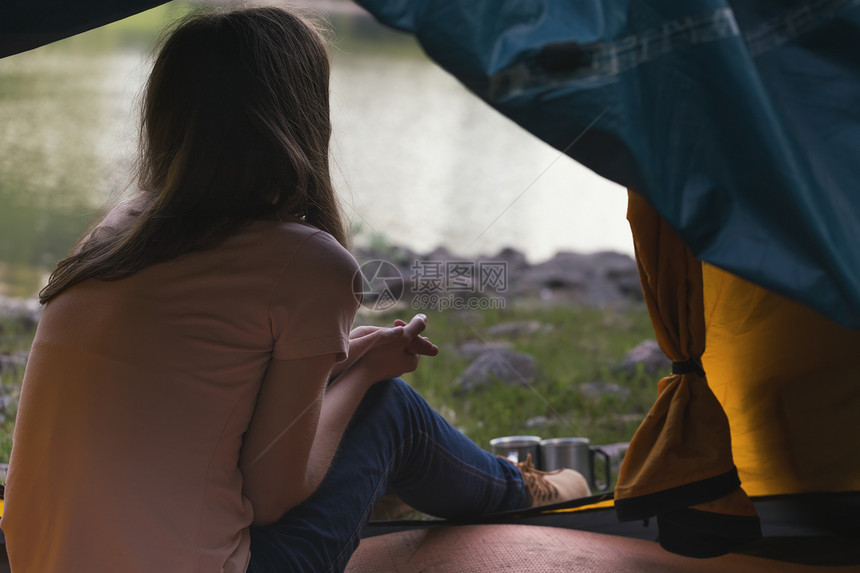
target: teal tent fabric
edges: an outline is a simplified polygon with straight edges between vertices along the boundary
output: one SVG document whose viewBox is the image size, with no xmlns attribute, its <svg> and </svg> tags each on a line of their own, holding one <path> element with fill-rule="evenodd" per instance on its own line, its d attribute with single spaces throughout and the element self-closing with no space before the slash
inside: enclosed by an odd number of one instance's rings
<svg viewBox="0 0 860 573">
<path fill-rule="evenodd" d="M 685 0 L 358 0 L 382 22 L 415 35 L 427 54 L 482 99 L 535 135 L 601 175 L 637 191 L 675 228 L 697 257 L 810 306 L 843 325 L 860 328 L 860 8 L 859 0 Z"/>
</svg>

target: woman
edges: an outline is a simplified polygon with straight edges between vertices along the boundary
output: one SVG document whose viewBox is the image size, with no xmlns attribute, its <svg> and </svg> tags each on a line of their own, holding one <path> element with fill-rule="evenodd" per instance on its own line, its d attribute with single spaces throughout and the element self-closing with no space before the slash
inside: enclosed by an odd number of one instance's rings
<svg viewBox="0 0 860 573">
<path fill-rule="evenodd" d="M 143 102 L 139 197 L 109 214 L 56 269 L 41 297 L 46 306 L 26 369 L 8 477 L 3 522 L 11 565 L 16 572 L 342 571 L 376 500 L 389 489 L 415 507 L 440 516 L 462 516 L 504 510 L 586 494 L 583 478 L 571 470 L 546 476 L 492 457 L 454 430 L 396 376 L 416 369 L 420 355 L 435 355 L 438 349 L 423 336 L 424 316 L 386 328 L 364 327 L 348 333 L 358 305 L 353 293 L 357 264 L 344 247 L 345 235 L 329 175 L 328 62 L 322 37 L 299 17 L 278 9 L 264 8 L 196 16 L 179 25 L 165 40 L 148 81 Z"/>
</svg>

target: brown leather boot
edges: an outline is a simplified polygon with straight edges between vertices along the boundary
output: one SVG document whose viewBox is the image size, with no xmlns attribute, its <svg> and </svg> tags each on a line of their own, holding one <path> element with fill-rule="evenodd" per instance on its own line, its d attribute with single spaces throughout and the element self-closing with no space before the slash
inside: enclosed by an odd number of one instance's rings
<svg viewBox="0 0 860 573">
<path fill-rule="evenodd" d="M 547 472 L 535 469 L 530 453 L 525 461 L 514 464 L 522 473 L 529 499 L 529 506 L 534 507 L 564 502 L 590 495 L 590 488 L 585 478 L 577 471 L 566 468 L 557 469 L 551 472 Z"/>
</svg>

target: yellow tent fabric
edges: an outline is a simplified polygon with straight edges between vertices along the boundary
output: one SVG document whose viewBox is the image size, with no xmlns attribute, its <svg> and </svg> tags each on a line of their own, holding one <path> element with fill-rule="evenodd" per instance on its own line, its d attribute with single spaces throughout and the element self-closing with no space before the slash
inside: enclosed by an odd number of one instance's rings
<svg viewBox="0 0 860 573">
<path fill-rule="evenodd" d="M 786 494 L 808 492 L 860 491 L 860 331 L 844 328 L 803 306 L 706 263 L 703 268 L 704 302 L 708 344 L 703 359 L 710 386 L 727 414 L 731 431 L 734 459 L 746 491 L 753 495 Z"/>
<path fill-rule="evenodd" d="M 728 419 L 705 379 L 701 358 L 705 350 L 705 331 L 702 266 L 667 223 L 639 195 L 631 191 L 629 195 L 628 217 L 633 233 L 636 257 L 645 299 L 659 344 L 673 362 L 673 373 L 659 382 L 657 400 L 632 439 L 620 470 L 615 495 L 616 510 L 620 519 L 638 519 L 658 515 L 661 543 L 667 548 L 701 556 L 724 553 L 735 544 L 760 535 L 760 528 L 751 502 L 741 488 L 733 461 Z"/>
</svg>

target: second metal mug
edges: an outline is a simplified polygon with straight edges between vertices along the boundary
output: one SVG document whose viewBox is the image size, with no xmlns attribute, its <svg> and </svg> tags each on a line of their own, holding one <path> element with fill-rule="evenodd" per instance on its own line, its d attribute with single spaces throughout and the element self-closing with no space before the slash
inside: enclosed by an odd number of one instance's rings
<svg viewBox="0 0 860 573">
<path fill-rule="evenodd" d="M 562 467 L 574 469 L 584 476 L 593 490 L 604 491 L 608 490 L 610 486 L 610 471 L 611 467 L 609 455 L 599 448 L 591 447 L 588 439 L 581 437 L 544 439 L 540 443 L 540 457 L 541 463 L 540 468 L 545 471 L 551 471 Z M 604 481 L 598 485 L 595 476 L 595 455 L 603 456 L 604 462 Z"/>
</svg>

